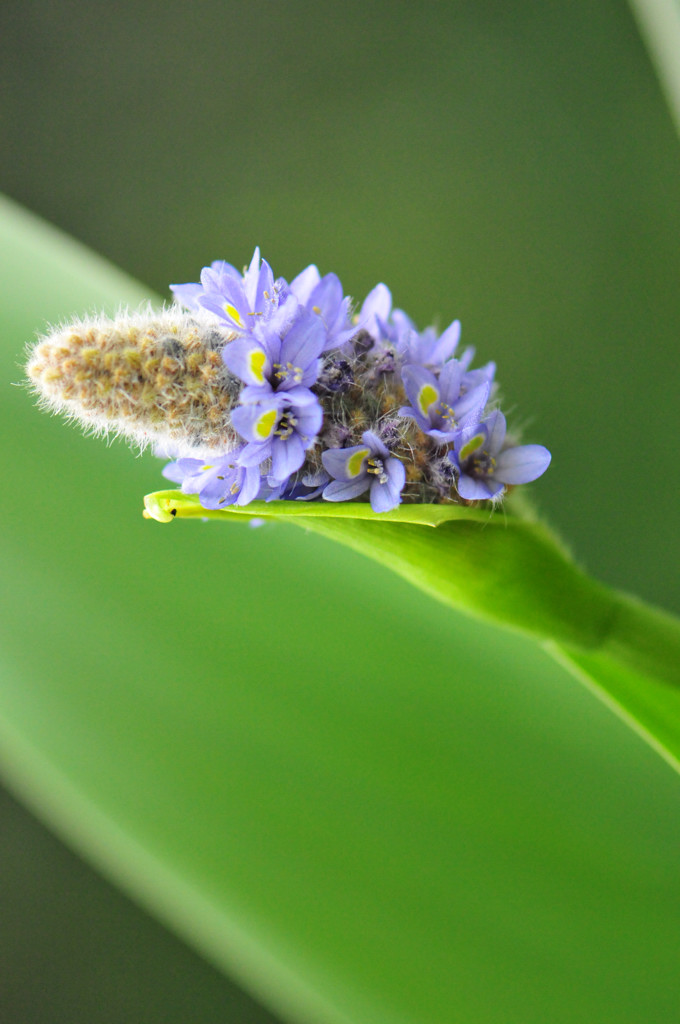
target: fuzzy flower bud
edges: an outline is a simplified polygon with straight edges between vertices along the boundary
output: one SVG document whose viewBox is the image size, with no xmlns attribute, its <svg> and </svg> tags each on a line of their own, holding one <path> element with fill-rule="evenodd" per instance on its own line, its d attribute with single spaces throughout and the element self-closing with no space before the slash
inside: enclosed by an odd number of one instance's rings
<svg viewBox="0 0 680 1024">
<path fill-rule="evenodd" d="M 31 351 L 26 373 L 44 405 L 52 410 L 65 413 L 96 432 L 127 436 L 143 448 L 149 444 L 198 455 L 228 450 L 238 440 L 229 416 L 237 402 L 240 385 L 223 364 L 222 350 L 233 335 L 226 330 L 211 326 L 176 307 L 158 313 L 126 314 L 115 320 L 99 319 L 76 321 L 41 339 Z"/>
</svg>

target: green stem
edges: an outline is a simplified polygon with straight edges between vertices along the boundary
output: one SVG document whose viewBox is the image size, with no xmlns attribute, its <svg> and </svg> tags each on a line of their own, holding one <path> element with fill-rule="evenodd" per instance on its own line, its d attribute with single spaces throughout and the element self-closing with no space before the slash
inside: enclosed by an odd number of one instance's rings
<svg viewBox="0 0 680 1024">
<path fill-rule="evenodd" d="M 468 522 L 445 523 L 432 532 L 419 527 L 347 520 L 330 522 L 322 518 L 294 519 L 297 524 L 341 542 L 385 564 L 417 586 L 460 611 L 530 635 L 546 644 L 557 643 L 570 654 L 598 653 L 601 657 L 668 685 L 680 687 L 680 624 L 674 617 L 594 581 L 566 557 L 545 526 L 520 522 L 479 524 Z M 518 590 L 517 581 L 531 578 L 531 591 L 524 585 Z"/>
</svg>

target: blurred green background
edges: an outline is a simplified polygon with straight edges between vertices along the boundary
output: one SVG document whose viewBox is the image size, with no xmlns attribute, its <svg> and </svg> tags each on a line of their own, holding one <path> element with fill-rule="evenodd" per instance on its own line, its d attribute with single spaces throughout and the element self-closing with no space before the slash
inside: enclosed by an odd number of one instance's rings
<svg viewBox="0 0 680 1024">
<path fill-rule="evenodd" d="M 358 300 L 380 279 L 419 324 L 462 318 L 464 342 L 476 345 L 481 360 L 495 358 L 512 420 L 554 453 L 550 472 L 533 491 L 541 508 L 597 577 L 678 612 L 676 491 L 673 474 L 678 422 L 677 389 L 671 385 L 679 327 L 680 151 L 650 63 L 623 0 L 449 3 L 125 3 L 109 6 L 5 0 L 0 8 L 0 189 L 83 241 L 163 295 L 170 281 L 195 280 L 202 265 L 217 257 L 243 264 L 258 243 L 276 272 L 289 278 L 310 261 L 335 272 Z M 352 606 L 345 627 L 322 617 L 306 638 L 312 652 L 301 689 L 311 685 L 322 642 L 313 631 L 337 630 L 336 653 L 352 642 L 351 624 L 373 614 L 382 645 L 378 678 L 417 706 L 422 661 L 389 638 L 427 635 L 440 670 L 452 663 L 447 725 L 461 757 L 448 750 L 439 791 L 434 768 L 428 784 L 440 804 L 461 772 L 465 781 L 440 840 L 442 858 L 462 816 L 472 835 L 469 855 L 457 847 L 452 864 L 472 894 L 461 910 L 459 934 L 447 936 L 465 981 L 451 980 L 467 1021 L 642 1020 L 651 999 L 659 1022 L 677 1018 L 677 863 L 680 797 L 676 778 L 609 714 L 528 646 L 457 619 L 418 596 L 423 610 L 410 627 L 401 621 L 412 599 L 403 583 L 293 529 L 236 536 L 181 523 L 167 532 L 137 520 L 140 494 L 162 486 L 156 463 L 88 440 L 32 411 L 26 394 L 15 389 L 6 397 L 6 459 L 17 471 L 24 508 L 5 527 L 6 563 L 26 572 L 24 598 L 11 591 L 4 650 L 19 679 L 30 680 L 32 722 L 55 758 L 73 735 L 21 629 L 22 614 L 51 619 L 51 592 L 65 580 L 65 612 L 47 630 L 56 679 L 85 688 L 104 642 L 88 621 L 73 669 L 63 635 L 92 600 L 103 600 L 115 635 L 119 605 L 99 592 L 123 593 L 122 542 L 130 544 L 131 586 L 125 623 L 147 619 L 164 657 L 163 672 L 202 656 L 196 639 L 164 649 L 167 632 L 202 629 L 196 601 L 225 602 L 204 628 L 206 646 L 225 629 L 246 633 L 252 621 L 238 618 L 229 566 L 253 573 L 252 594 L 280 550 L 289 628 L 310 613 L 306 596 L 322 564 L 328 578 L 315 597 Z M 167 1007 L 154 1002 L 158 974 L 104 976 L 104 956 L 68 993 L 63 1011 L 50 1015 L 63 974 L 21 1004 L 17 985 L 5 989 L 6 1020 L 171 1020 Z M 207 1000 L 176 1019 L 226 1019 L 229 999 L 246 999 L 130 907 L 141 961 L 166 964 Z M 62 855 L 27 817 L 19 832 L 4 824 L 3 874 L 13 901 L 26 884 L 27 849 L 41 874 Z M 58 310 L 57 295 L 34 315 L 28 290 L 24 318 L 3 340 L 4 380 L 18 380 L 21 345 Z M 6 978 L 20 977 L 40 963 L 35 943 L 16 939 L 18 914 L 1 915 Z M 120 985 L 150 986 L 143 1012 L 113 1011 L 104 993 Z M 125 902 L 101 883 L 102 930 L 120 942 Z M 503 925 L 503 952 L 495 948 L 490 920 L 514 890 L 519 933 Z M 389 979 L 400 971 L 387 955 L 356 1001 L 377 990 L 388 1006 Z M 54 903 L 63 900 L 63 876 L 56 875 L 43 926 L 48 949 L 54 945 Z M 235 679 L 263 673 L 242 641 L 237 647 Z M 515 817 L 496 808 L 498 780 L 508 773 Z M 154 605 L 150 574 L 160 591 L 178 594 L 167 620 Z M 582 828 L 584 846 L 554 867 L 559 845 Z M 486 903 L 473 864 L 481 848 L 493 895 Z M 320 942 L 301 909 L 297 951 Z M 358 679 L 372 670 L 338 661 L 335 680 Z M 364 604 L 342 594 L 344 572 L 365 595 Z M 382 727 L 371 716 L 365 743 L 377 743 Z M 427 974 L 411 961 L 404 990 Z M 275 706 L 298 676 L 288 665 Z M 623 995 L 631 1016 L 606 1016 Z M 76 886 L 81 870 L 75 859 L 63 867 Z M 443 710 L 425 683 L 424 706 Z M 495 649 L 493 665 L 478 658 L 486 644 Z M 77 995 L 99 985 L 102 1001 Z M 489 729 L 499 751 L 489 767 Z M 515 943 L 526 974 L 506 950 Z M 491 824 L 481 811 L 493 792 Z M 286 558 L 299 567 L 302 594 Z M 369 715 L 360 702 L 347 716 Z M 21 813 L 9 803 L 4 823 Z M 385 757 L 397 757 L 388 734 Z M 625 881 L 630 902 L 616 896 Z"/>
</svg>

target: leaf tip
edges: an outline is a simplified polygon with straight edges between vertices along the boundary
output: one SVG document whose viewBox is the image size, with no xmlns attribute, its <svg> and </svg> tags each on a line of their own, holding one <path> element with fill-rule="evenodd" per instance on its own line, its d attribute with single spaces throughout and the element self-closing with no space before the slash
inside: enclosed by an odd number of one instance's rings
<svg viewBox="0 0 680 1024">
<path fill-rule="evenodd" d="M 171 496 L 171 492 L 155 492 L 144 496 L 144 504 L 143 517 L 147 519 L 153 519 L 161 523 L 169 523 L 176 517 L 177 511 Z"/>
</svg>

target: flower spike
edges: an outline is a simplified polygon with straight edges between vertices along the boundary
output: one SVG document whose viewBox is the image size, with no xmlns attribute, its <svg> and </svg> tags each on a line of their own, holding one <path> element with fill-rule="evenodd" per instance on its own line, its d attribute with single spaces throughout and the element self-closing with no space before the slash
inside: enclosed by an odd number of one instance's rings
<svg viewBox="0 0 680 1024">
<path fill-rule="evenodd" d="M 171 286 L 176 303 L 167 309 L 73 322 L 44 337 L 32 348 L 26 372 L 43 405 L 66 414 L 98 432 L 121 434 L 172 459 L 163 473 L 209 510 L 247 506 L 253 501 L 368 502 L 376 515 L 405 504 L 492 505 L 512 488 L 539 478 L 549 466 L 550 454 L 542 445 L 519 445 L 506 437 L 506 420 L 499 408 L 494 363 L 473 369 L 474 348 L 458 352 L 461 327 L 456 319 L 440 334 L 433 326 L 420 331 L 404 311 L 394 309 L 389 288 L 378 283 L 355 314 L 337 276 L 310 265 L 290 282 L 276 277 L 257 249 L 243 273 L 221 259 L 202 269 L 199 282 Z"/>
</svg>

